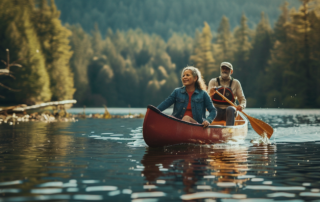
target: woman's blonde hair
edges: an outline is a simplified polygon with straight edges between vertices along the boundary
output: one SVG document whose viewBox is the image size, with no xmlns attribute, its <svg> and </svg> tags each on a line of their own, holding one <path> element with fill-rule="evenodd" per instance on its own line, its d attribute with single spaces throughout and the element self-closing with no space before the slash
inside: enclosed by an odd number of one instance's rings
<svg viewBox="0 0 320 202">
<path fill-rule="evenodd" d="M 195 77 L 196 75 L 198 78 L 198 79 L 195 84 L 195 87 L 201 90 L 206 90 L 207 87 L 201 74 L 201 73 L 198 68 L 192 66 L 188 66 L 186 67 L 182 70 L 181 77 L 182 78 L 184 73 L 186 70 L 190 70 L 191 71 L 193 76 Z"/>
</svg>

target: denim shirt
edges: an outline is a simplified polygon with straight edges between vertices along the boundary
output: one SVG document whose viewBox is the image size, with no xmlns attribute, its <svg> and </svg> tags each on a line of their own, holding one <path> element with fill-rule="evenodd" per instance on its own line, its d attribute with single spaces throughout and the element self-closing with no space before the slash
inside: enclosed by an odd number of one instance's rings
<svg viewBox="0 0 320 202">
<path fill-rule="evenodd" d="M 198 123 L 202 124 L 204 120 L 206 120 L 210 123 L 212 122 L 216 115 L 216 110 L 213 104 L 211 99 L 207 93 L 206 91 L 202 90 L 196 88 L 191 98 L 191 104 L 193 119 L 195 119 Z M 187 106 L 189 101 L 189 96 L 184 86 L 179 88 L 176 88 L 169 97 L 160 104 L 157 108 L 161 111 L 165 110 L 173 104 L 174 104 L 174 109 L 172 115 L 178 119 L 182 119 L 186 111 Z M 208 110 L 210 114 L 207 118 L 205 117 L 206 113 L 206 109 Z"/>
</svg>

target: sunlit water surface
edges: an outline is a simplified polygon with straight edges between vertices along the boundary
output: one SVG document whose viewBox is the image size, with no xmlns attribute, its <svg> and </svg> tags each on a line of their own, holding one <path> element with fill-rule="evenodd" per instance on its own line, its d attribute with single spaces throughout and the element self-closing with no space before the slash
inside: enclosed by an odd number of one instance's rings
<svg viewBox="0 0 320 202">
<path fill-rule="evenodd" d="M 109 120 L 95 119 L 83 119 L 73 123 L 21 123 L 14 125 L 0 124 L 0 202 L 5 201 L 133 201 L 137 202 L 170 201 L 257 201 L 320 201 L 320 110 L 250 109 L 246 109 L 247 113 L 268 123 L 274 127 L 275 132 L 271 139 L 272 145 L 264 146 L 253 145 L 249 141 L 259 136 L 250 128 L 244 144 L 194 145 L 179 145 L 156 149 L 148 148 L 143 140 L 142 133 L 143 119 L 113 119 Z M 146 109 L 139 109 L 109 108 L 111 114 L 145 113 Z M 103 113 L 105 109 L 86 109 L 86 113 Z M 70 109 L 72 113 L 82 113 L 82 109 Z"/>
</svg>

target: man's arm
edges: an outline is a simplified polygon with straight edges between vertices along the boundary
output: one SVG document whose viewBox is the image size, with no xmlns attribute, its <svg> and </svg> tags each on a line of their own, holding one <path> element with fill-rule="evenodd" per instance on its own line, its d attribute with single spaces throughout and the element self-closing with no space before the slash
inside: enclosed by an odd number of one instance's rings
<svg viewBox="0 0 320 202">
<path fill-rule="evenodd" d="M 240 82 L 239 81 L 236 89 L 236 95 L 239 102 L 239 106 L 241 106 L 243 110 L 246 106 L 246 99 L 243 92 Z"/>
<path fill-rule="evenodd" d="M 208 89 L 207 92 L 210 96 L 210 90 L 215 87 L 216 87 L 216 83 L 215 85 L 216 81 L 216 79 L 211 79 L 208 85 Z"/>
</svg>

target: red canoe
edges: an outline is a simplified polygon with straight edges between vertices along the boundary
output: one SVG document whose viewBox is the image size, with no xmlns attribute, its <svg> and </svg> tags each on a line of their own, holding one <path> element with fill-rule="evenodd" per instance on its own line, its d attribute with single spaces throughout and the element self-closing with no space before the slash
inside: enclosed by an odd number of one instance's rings
<svg viewBox="0 0 320 202">
<path fill-rule="evenodd" d="M 203 125 L 186 122 L 180 120 L 173 117 L 167 115 L 159 111 L 156 107 L 149 105 L 146 113 L 143 125 L 143 136 L 145 141 L 148 146 L 153 147 L 160 147 L 177 144 L 186 143 L 208 144 L 217 143 L 222 143 L 232 141 L 239 142 L 244 140 L 247 134 L 248 128 L 248 120 L 241 113 L 237 116 L 235 126 L 225 126 L 225 122 L 212 122 L 208 128 L 203 128 Z"/>
</svg>

